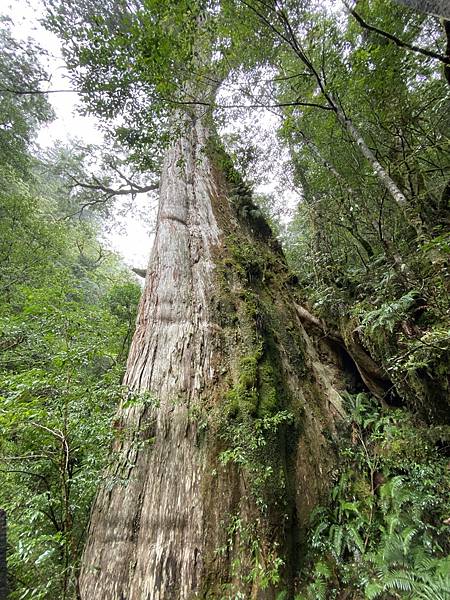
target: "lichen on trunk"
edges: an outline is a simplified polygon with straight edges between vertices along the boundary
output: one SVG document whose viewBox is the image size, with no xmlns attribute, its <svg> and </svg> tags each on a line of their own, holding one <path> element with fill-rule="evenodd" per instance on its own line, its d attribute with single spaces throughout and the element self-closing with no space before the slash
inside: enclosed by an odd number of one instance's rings
<svg viewBox="0 0 450 600">
<path fill-rule="evenodd" d="M 333 365 L 322 365 L 314 344 L 307 336 L 295 310 L 293 282 L 279 246 L 245 186 L 205 124 L 207 119 L 192 115 L 167 151 L 162 173 L 157 230 L 124 383 L 134 392 L 148 392 L 152 401 L 122 406 L 115 421 L 118 431 L 109 468 L 94 504 L 81 570 L 80 587 L 82 600 L 190 600 L 194 598 L 273 598 L 281 590 L 292 591 L 302 551 L 303 535 L 310 512 L 326 490 L 334 460 L 332 439 L 339 414 L 339 377 Z"/>
</svg>

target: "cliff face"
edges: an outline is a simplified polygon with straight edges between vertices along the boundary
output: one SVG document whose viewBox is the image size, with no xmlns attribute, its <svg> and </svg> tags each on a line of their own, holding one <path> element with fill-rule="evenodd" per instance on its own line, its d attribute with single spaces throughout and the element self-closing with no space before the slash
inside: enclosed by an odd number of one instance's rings
<svg viewBox="0 0 450 600">
<path fill-rule="evenodd" d="M 125 402 L 115 421 L 117 432 L 111 463 L 93 508 L 80 578 L 82 600 L 186 600 L 194 598 L 274 598 L 277 591 L 291 589 L 302 552 L 302 532 L 309 514 L 325 490 L 334 461 L 332 441 L 341 410 L 339 391 L 345 384 L 337 355 L 327 349 L 320 358 L 316 345 L 304 331 L 295 308 L 294 287 L 284 259 L 265 222 L 223 152 L 214 147 L 203 121 L 196 117 L 168 150 L 162 173 L 158 224 L 135 334 L 129 356 L 125 382 L 132 392 L 149 392 L 140 402 Z"/>
</svg>

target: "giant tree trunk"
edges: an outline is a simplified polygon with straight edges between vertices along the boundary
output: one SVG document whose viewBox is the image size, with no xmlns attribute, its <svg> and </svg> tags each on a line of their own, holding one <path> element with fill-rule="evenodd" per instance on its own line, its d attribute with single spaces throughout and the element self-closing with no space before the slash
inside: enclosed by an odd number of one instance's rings
<svg viewBox="0 0 450 600">
<path fill-rule="evenodd" d="M 167 152 L 162 173 L 158 225 L 124 382 L 135 392 L 149 391 L 149 399 L 124 407 L 119 411 L 112 464 L 97 496 L 92 513 L 80 579 L 82 600 L 186 600 L 194 598 L 274 598 L 277 590 L 292 590 L 294 573 L 301 557 L 302 535 L 309 513 L 325 491 L 334 459 L 329 443 L 340 409 L 338 392 L 333 388 L 334 369 L 321 363 L 295 312 L 292 285 L 281 252 L 224 153 L 212 144 L 203 120 L 194 118 Z"/>
</svg>

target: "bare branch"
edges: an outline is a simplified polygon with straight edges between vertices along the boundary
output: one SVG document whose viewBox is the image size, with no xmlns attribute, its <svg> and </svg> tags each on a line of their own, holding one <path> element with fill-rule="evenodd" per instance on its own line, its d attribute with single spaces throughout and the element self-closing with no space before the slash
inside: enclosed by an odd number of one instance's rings
<svg viewBox="0 0 450 600">
<path fill-rule="evenodd" d="M 186 101 L 178 99 L 160 98 L 163 102 L 176 105 L 203 106 L 214 109 L 250 109 L 259 108 L 264 109 L 288 107 L 303 106 L 319 108 L 323 110 L 334 110 L 332 107 L 315 103 L 303 102 L 299 100 L 291 102 L 281 102 L 268 105 L 263 103 L 245 104 L 227 104 L 223 105 L 197 100 Z M 87 94 L 91 93 L 81 90 L 23 90 L 7 88 L 0 88 L 0 93 L 9 93 L 19 95 L 49 94 L 52 93 L 69 93 Z M 303 76 L 308 74 L 299 74 Z"/>
<path fill-rule="evenodd" d="M 73 176 L 70 177 L 75 183 L 76 186 L 86 189 L 96 191 L 103 191 L 104 193 L 109 195 L 108 198 L 119 195 L 134 195 L 142 193 L 146 193 L 157 190 L 159 187 L 159 182 L 155 182 L 145 186 L 141 186 L 129 180 L 119 173 L 128 183 L 130 187 L 114 189 L 101 183 L 99 179 L 94 176 L 92 176 L 94 183 L 88 183 L 79 181 Z"/>
</svg>

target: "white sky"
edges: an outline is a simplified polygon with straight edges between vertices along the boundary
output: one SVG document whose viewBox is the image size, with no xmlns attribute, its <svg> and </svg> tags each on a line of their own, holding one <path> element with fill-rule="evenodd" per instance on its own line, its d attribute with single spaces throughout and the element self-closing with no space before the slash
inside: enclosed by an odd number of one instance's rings
<svg viewBox="0 0 450 600">
<path fill-rule="evenodd" d="M 51 78 L 50 82 L 46 85 L 48 89 L 70 89 L 71 85 L 67 78 L 64 62 L 61 55 L 60 42 L 56 36 L 43 28 L 38 21 L 43 17 L 43 9 L 40 0 L 7 0 L 1 12 L 12 19 L 14 36 L 19 39 L 34 38 L 49 54 L 48 64 L 44 63 Z M 41 129 L 37 142 L 44 147 L 52 146 L 55 141 L 69 139 L 75 135 L 87 143 L 100 143 L 102 138 L 101 134 L 96 125 L 96 119 L 92 117 L 82 117 L 75 113 L 76 104 L 79 99 L 76 93 L 49 94 L 49 98 L 54 108 L 58 118 L 48 126 Z"/>
</svg>

